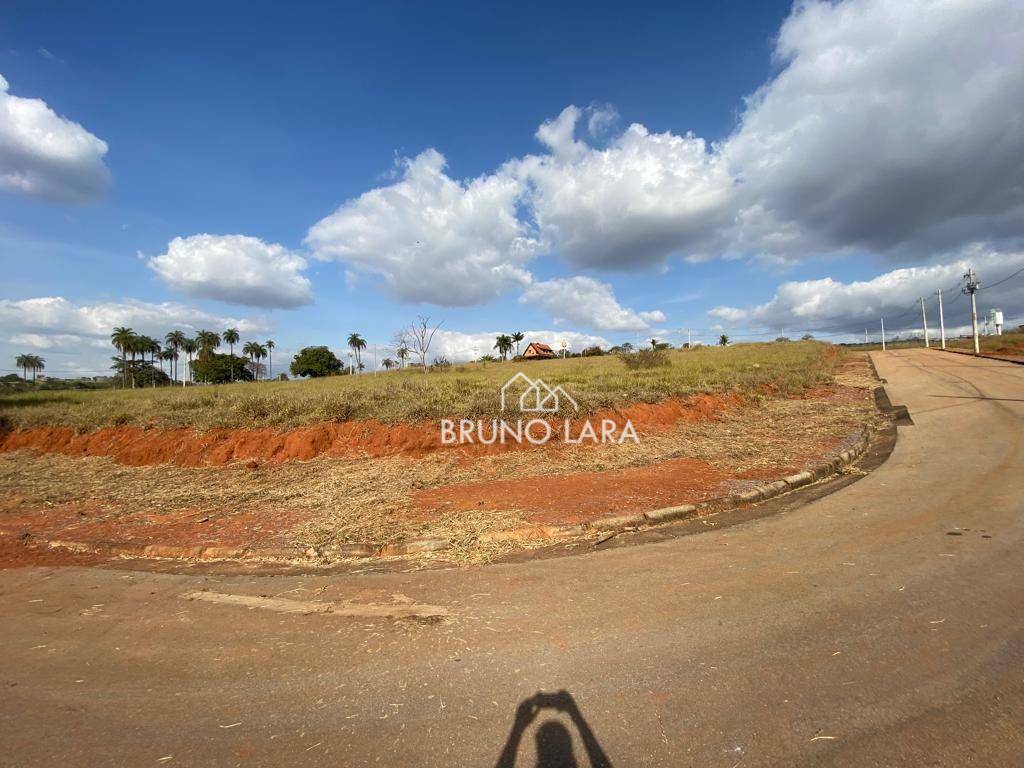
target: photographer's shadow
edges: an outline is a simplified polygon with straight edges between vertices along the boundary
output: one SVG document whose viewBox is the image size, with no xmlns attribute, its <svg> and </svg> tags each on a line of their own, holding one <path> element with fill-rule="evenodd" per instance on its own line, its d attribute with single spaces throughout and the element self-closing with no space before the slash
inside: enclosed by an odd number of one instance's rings
<svg viewBox="0 0 1024 768">
<path fill-rule="evenodd" d="M 511 768 L 515 766 L 521 740 L 525 730 L 544 709 L 552 709 L 568 716 L 579 735 L 589 764 L 593 768 L 611 768 L 612 764 L 600 745 L 571 695 L 565 691 L 550 694 L 539 693 L 519 703 L 512 729 L 496 764 L 496 768 Z M 559 720 L 549 719 L 539 726 L 535 734 L 537 768 L 577 768 L 581 765 L 576 758 L 572 736 L 569 729 Z"/>
</svg>

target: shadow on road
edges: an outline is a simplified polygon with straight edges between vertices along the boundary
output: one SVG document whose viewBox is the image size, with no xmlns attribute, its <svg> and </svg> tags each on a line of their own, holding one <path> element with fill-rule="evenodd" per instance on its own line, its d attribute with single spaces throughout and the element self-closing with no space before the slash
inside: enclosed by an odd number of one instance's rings
<svg viewBox="0 0 1024 768">
<path fill-rule="evenodd" d="M 571 695 L 563 690 L 556 693 L 539 693 L 522 701 L 518 706 L 512 728 L 494 768 L 513 768 L 516 764 L 520 743 L 527 727 L 546 709 L 568 716 L 577 732 L 584 747 L 588 763 L 593 768 L 611 768 L 612 764 L 600 745 Z M 575 768 L 581 764 L 576 759 L 571 732 L 560 720 L 548 719 L 539 726 L 535 732 L 536 768 Z"/>
</svg>

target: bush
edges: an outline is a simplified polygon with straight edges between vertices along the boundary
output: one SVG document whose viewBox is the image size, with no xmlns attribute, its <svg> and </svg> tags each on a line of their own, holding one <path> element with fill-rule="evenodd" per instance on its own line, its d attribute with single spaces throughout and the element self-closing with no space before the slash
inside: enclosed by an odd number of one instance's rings
<svg viewBox="0 0 1024 768">
<path fill-rule="evenodd" d="M 342 363 L 327 346 L 315 346 L 303 348 L 294 358 L 290 366 L 290 370 L 293 376 L 317 377 L 328 376 L 338 374 L 342 369 Z"/>
<path fill-rule="evenodd" d="M 671 360 L 668 352 L 663 349 L 642 349 L 635 353 L 621 356 L 622 361 L 630 370 L 649 369 L 660 367 L 665 367 L 671 365 Z"/>
<path fill-rule="evenodd" d="M 170 383 L 170 378 L 164 372 L 147 362 L 137 361 L 133 362 L 128 360 L 125 367 L 127 371 L 126 381 L 129 388 L 133 379 L 135 387 L 150 387 L 155 382 L 157 386 L 163 386 Z M 121 372 L 121 361 L 116 359 L 113 366 L 118 385 L 120 384 Z"/>
<path fill-rule="evenodd" d="M 599 346 L 595 345 L 590 347 L 586 348 L 581 352 L 583 357 L 599 356 L 603 356 L 606 352 Z"/>
<path fill-rule="evenodd" d="M 252 371 L 247 367 L 247 361 L 241 357 L 222 354 L 211 353 L 202 355 L 191 363 L 193 381 L 207 383 L 227 383 L 231 381 L 253 381 Z M 234 371 L 232 376 L 232 366 Z"/>
</svg>

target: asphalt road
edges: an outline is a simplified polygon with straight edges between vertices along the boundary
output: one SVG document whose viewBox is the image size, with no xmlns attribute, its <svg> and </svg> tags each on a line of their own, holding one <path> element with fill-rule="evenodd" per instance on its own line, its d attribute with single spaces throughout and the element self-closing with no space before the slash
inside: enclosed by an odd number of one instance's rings
<svg viewBox="0 0 1024 768">
<path fill-rule="evenodd" d="M 902 350 L 874 355 L 892 402 L 908 405 L 914 425 L 901 427 L 894 454 L 882 467 L 830 496 L 737 526 L 650 543 L 486 568 L 400 573 L 266 576 L 156 573 L 122 568 L 34 567 L 0 571 L 0 763 L 13 766 L 282 765 L 564 765 L 581 764 L 696 766 L 828 765 L 1003 766 L 1024 764 L 1024 449 L 1024 367 L 932 351 Z M 409 614 L 399 619 L 372 615 L 390 611 Z"/>
</svg>

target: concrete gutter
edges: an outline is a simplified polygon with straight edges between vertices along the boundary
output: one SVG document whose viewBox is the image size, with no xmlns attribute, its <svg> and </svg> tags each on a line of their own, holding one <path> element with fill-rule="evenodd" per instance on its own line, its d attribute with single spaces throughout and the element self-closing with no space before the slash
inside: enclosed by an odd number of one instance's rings
<svg viewBox="0 0 1024 768">
<path fill-rule="evenodd" d="M 932 347 L 935 351 L 953 353 L 953 354 L 966 355 L 973 358 L 982 358 L 995 360 L 1020 365 L 1024 365 L 1024 360 L 1011 358 L 995 355 L 982 353 L 976 354 L 971 351 L 948 348 L 944 349 Z"/>
</svg>

